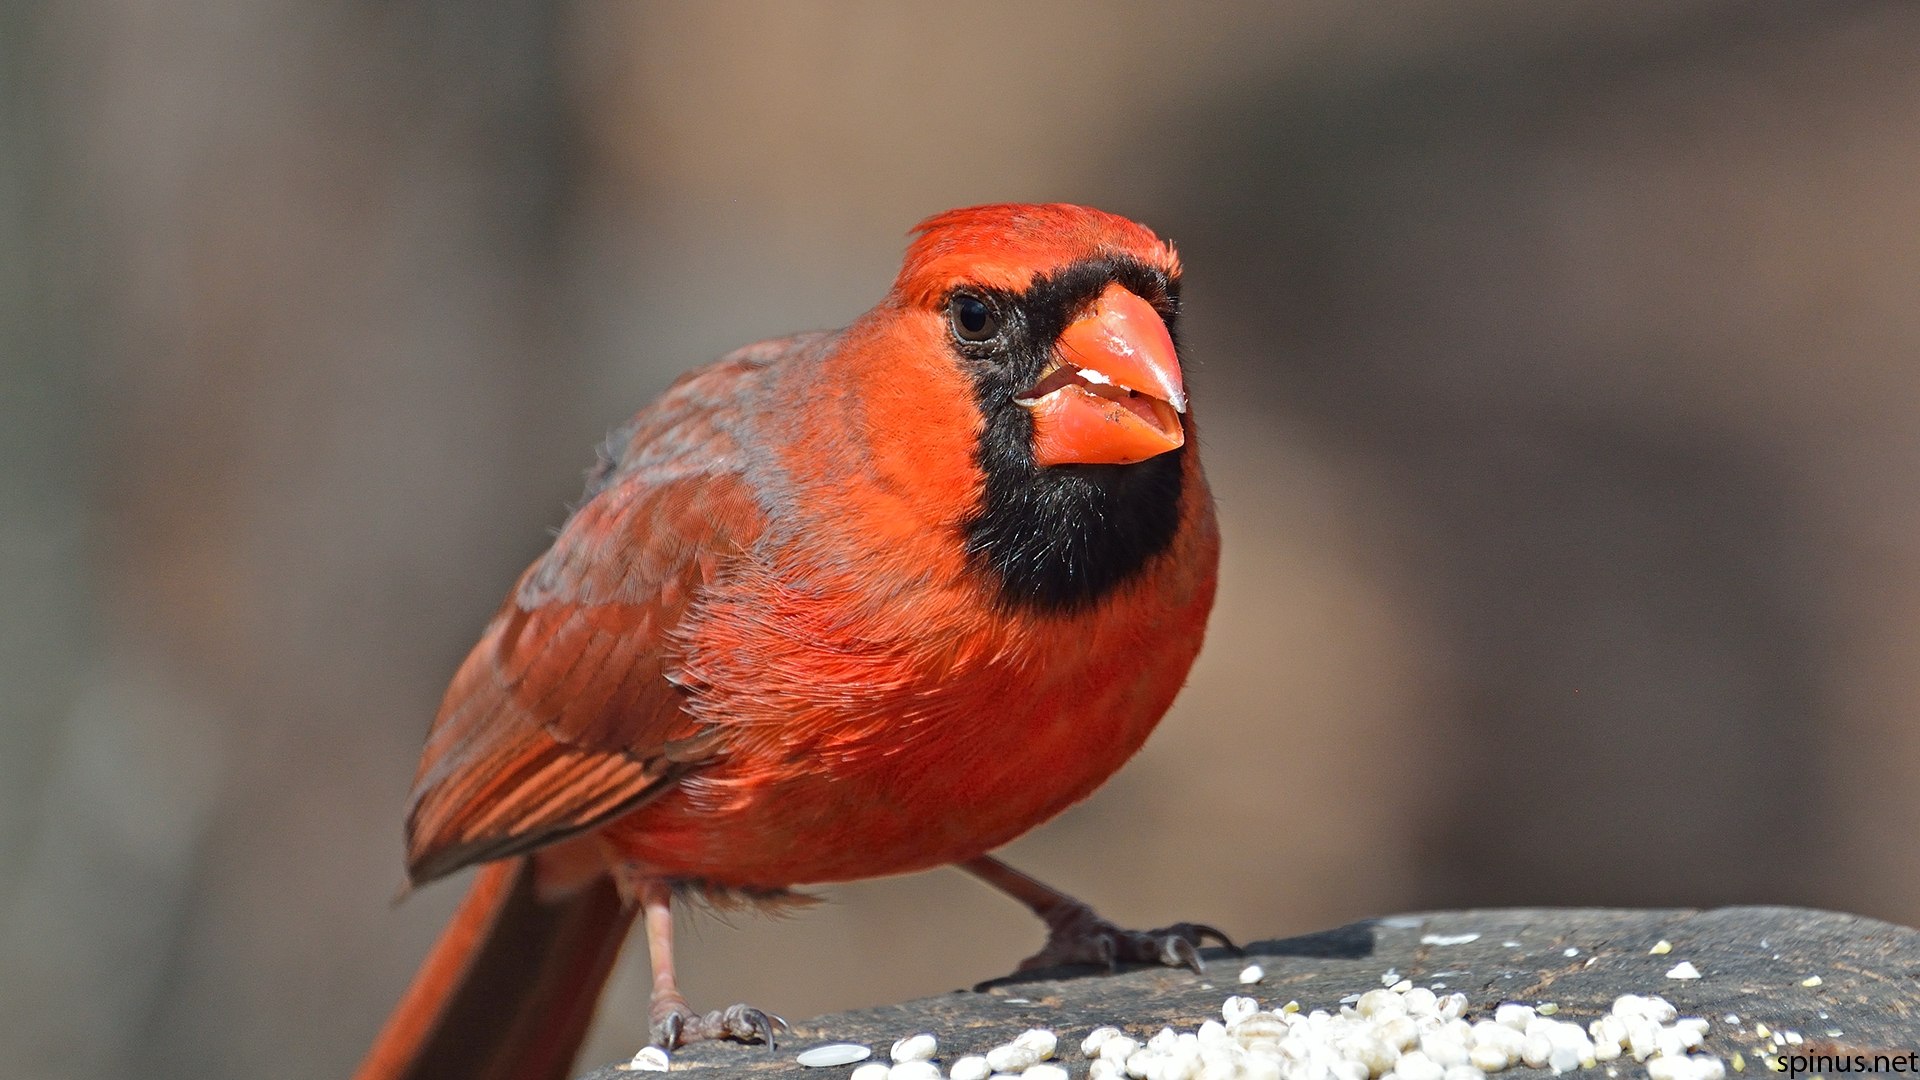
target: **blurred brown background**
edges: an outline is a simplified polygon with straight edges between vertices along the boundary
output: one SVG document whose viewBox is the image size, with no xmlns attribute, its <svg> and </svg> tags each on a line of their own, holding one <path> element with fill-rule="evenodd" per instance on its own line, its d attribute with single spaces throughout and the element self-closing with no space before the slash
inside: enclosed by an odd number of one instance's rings
<svg viewBox="0 0 1920 1080">
<path fill-rule="evenodd" d="M 0 1056 L 10 1077 L 338 1077 L 351 1068 L 463 886 L 438 885 L 396 909 L 400 810 L 421 735 L 452 667 L 574 494 L 597 439 L 684 369 L 754 338 L 845 322 L 883 294 L 911 223 L 948 206 L 1007 199 L 1084 201 L 1140 218 L 1179 243 L 1188 263 L 1193 378 L 1228 538 L 1223 596 L 1190 688 L 1141 758 L 1094 799 L 1011 849 L 1012 859 L 1135 925 L 1198 917 L 1254 938 L 1438 905 L 1806 903 L 1920 923 L 1920 363 L 1920 6 L 1715 2 L 1139 5 L 143 2 L 16 0 L 0 9 L 0 940 Z M 954 988 L 1003 972 L 1041 940 L 1024 911 L 950 872 L 824 890 L 831 903 L 789 921 L 690 919 L 684 970 L 697 1003 L 749 1000 L 794 1016 Z M 634 950 L 590 1055 L 626 1056 L 643 1040 L 643 961 Z"/>
</svg>

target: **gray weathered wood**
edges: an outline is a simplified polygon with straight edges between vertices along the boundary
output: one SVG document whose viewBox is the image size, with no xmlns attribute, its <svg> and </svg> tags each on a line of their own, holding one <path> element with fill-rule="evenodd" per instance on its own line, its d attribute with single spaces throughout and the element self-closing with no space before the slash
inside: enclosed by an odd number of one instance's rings
<svg viewBox="0 0 1920 1080">
<path fill-rule="evenodd" d="M 1094 1026 L 1114 1024 L 1141 1038 L 1169 1024 L 1185 1031 L 1218 1014 L 1228 995 L 1249 992 L 1265 1006 L 1297 999 L 1305 1009 L 1337 1009 L 1341 997 L 1380 986 L 1389 968 L 1421 985 L 1466 993 L 1474 1020 L 1504 1002 L 1555 1002 L 1559 1019 L 1585 1021 L 1605 1012 L 1621 993 L 1660 994 L 1680 1010 L 1712 1021 L 1705 1049 L 1729 1059 L 1739 1051 L 1754 1076 L 1770 1075 L 1759 1058 L 1776 1050 L 1754 1025 L 1798 1033 L 1819 1052 L 1905 1053 L 1920 1048 L 1920 932 L 1868 918 L 1796 908 L 1741 907 L 1705 910 L 1512 909 L 1419 914 L 1371 920 L 1316 934 L 1252 944 L 1244 961 L 1218 949 L 1206 950 L 1207 976 L 1176 969 L 1130 969 L 1118 973 L 1051 971 L 935 997 L 798 1021 L 776 1054 L 758 1046 L 702 1043 L 674 1054 L 674 1072 L 811 1079 L 845 1076 L 849 1068 L 804 1069 L 793 1062 L 796 1051 L 827 1041 L 868 1043 L 883 1061 L 894 1039 L 923 1030 L 940 1036 L 942 1063 L 990 1048 L 1036 1025 L 1061 1034 L 1061 1059 L 1077 1077 L 1086 1071 L 1076 1044 Z M 1246 964 L 1258 962 L 1267 974 L 1258 986 L 1242 987 L 1236 978 Z M 1666 973 L 1683 960 L 1701 972 L 1698 980 L 1668 979 Z M 591 1073 L 589 1080 L 631 1080 L 634 1074 L 612 1066 Z M 1459 944 L 1423 944 L 1423 937 L 1480 936 Z M 1524 1068 L 1501 1074 L 1523 1080 L 1549 1074 Z M 1619 1076 L 1642 1074 L 1629 1058 Z M 1662 939 L 1672 944 L 1669 953 L 1650 952 Z M 753 1003 L 778 1011 L 778 1002 Z"/>
</svg>

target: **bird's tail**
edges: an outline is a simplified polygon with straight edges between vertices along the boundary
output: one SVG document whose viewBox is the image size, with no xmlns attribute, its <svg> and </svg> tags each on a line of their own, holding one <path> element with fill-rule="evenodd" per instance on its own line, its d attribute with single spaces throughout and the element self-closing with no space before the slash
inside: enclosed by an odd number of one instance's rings
<svg viewBox="0 0 1920 1080">
<path fill-rule="evenodd" d="M 558 897 L 541 897 L 532 859 L 520 857 L 483 865 L 470 893 L 432 951 L 356 1073 L 354 1080 L 563 1080 L 568 1076 L 592 1019 L 597 1001 L 635 915 L 606 875 Z"/>
</svg>

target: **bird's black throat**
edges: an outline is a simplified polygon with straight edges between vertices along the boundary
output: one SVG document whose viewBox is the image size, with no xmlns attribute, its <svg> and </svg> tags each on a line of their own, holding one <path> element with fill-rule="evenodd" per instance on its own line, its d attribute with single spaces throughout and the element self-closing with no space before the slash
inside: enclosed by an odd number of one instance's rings
<svg viewBox="0 0 1920 1080">
<path fill-rule="evenodd" d="M 1001 424 L 990 424 L 981 449 L 986 478 L 983 507 L 967 524 L 968 553 L 996 577 L 1003 600 L 1010 605 L 1063 613 L 1093 605 L 1130 579 L 1170 546 L 1180 523 L 1184 447 L 1132 465 L 1034 466 L 1028 434 L 995 434 Z"/>
<path fill-rule="evenodd" d="M 1185 446 L 1134 464 L 1039 466 L 1034 461 L 1032 414 L 1011 401 L 1040 377 L 1062 330 L 1109 284 L 1116 281 L 1157 305 L 1174 331 L 1178 287 L 1157 270 L 1124 258 L 1086 261 L 1035 281 L 1024 293 L 992 297 L 1009 321 L 1005 341 L 990 352 L 962 351 L 974 374 L 977 397 L 986 421 L 977 454 L 985 479 L 981 508 L 965 525 L 968 555 L 996 580 L 1002 601 L 1010 607 L 1066 614 L 1094 605 L 1124 585 L 1171 545 L 1180 526 Z"/>
</svg>

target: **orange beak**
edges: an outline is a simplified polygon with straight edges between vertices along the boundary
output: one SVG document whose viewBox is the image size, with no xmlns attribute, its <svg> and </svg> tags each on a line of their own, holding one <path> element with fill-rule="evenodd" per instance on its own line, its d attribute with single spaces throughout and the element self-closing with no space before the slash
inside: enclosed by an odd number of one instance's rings
<svg viewBox="0 0 1920 1080">
<path fill-rule="evenodd" d="M 1135 463 L 1183 446 L 1186 436 L 1179 416 L 1186 411 L 1186 399 L 1175 350 L 1165 323 L 1147 301 L 1116 283 L 1109 286 L 1087 313 L 1066 328 L 1059 339 L 1055 363 L 1033 388 L 1014 401 L 1033 413 L 1035 462 L 1041 466 Z"/>
</svg>

